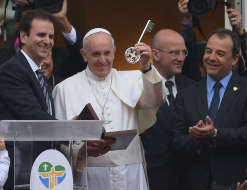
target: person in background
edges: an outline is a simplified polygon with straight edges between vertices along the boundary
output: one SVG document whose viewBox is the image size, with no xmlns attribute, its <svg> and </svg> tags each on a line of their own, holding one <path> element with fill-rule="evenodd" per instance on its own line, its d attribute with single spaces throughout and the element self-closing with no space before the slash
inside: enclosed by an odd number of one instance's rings
<svg viewBox="0 0 247 190">
<path fill-rule="evenodd" d="M 10 165 L 10 159 L 8 155 L 8 151 L 6 150 L 5 143 L 3 140 L 0 140 L 0 189 L 3 190 L 3 187 L 8 177 L 8 173 Z"/>
<path fill-rule="evenodd" d="M 184 37 L 186 44 L 187 49 L 188 47 L 189 53 L 185 61 L 184 65 L 189 64 L 192 62 L 199 62 L 201 73 L 202 78 L 206 77 L 206 73 L 205 69 L 203 65 L 203 59 L 202 61 L 203 55 L 200 59 L 199 54 L 199 53 L 197 49 L 197 44 L 194 31 L 193 28 L 193 19 L 192 14 L 188 11 L 187 6 L 187 4 L 189 0 L 180 0 L 178 3 L 178 7 L 181 13 L 183 13 L 182 27 L 181 34 Z M 228 12 L 229 22 L 233 28 L 234 27 L 235 32 L 239 37 L 241 41 L 241 48 L 243 59 L 241 56 L 237 64 L 233 66 L 233 70 L 241 76 L 243 76 L 247 74 L 245 70 L 246 66 L 243 62 L 247 63 L 246 48 L 247 50 L 246 42 L 246 38 L 247 36 L 245 31 L 242 27 L 241 22 L 242 22 L 242 18 L 241 14 L 234 9 L 226 9 L 227 14 Z M 186 72 L 185 76 L 195 80 L 193 76 L 189 75 L 192 68 L 183 67 L 187 69 L 181 73 Z"/>
<path fill-rule="evenodd" d="M 188 0 L 179 0 L 178 4 L 178 8 L 179 10 L 183 15 L 181 34 L 181 35 L 184 39 L 186 47 L 188 51 L 188 54 L 185 60 L 184 65 L 182 69 L 182 75 L 183 75 L 191 79 L 196 81 L 200 81 L 202 79 L 199 61 L 198 54 L 196 38 L 193 28 L 192 17 L 191 13 L 188 11 L 187 6 Z"/>
<path fill-rule="evenodd" d="M 232 9 L 227 9 L 226 11 L 228 15 L 229 21 L 235 33 L 239 36 L 241 43 L 241 47 L 242 55 L 244 59 L 246 64 L 247 64 L 246 46 L 246 37 L 247 37 L 245 29 L 242 28 L 242 16 L 239 12 L 234 9 L 230 8 Z"/>
<path fill-rule="evenodd" d="M 65 79 L 65 78 L 59 76 L 55 76 L 53 73 L 53 66 L 52 51 L 51 51 L 47 57 L 41 62 L 41 71 L 46 78 L 47 78 L 49 87 L 51 91 L 52 92 L 55 86 L 59 83 Z"/>
</svg>

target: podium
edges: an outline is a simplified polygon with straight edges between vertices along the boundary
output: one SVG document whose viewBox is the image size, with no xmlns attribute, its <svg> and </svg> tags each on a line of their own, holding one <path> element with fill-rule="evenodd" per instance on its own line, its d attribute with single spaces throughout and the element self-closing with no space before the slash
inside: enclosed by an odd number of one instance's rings
<svg viewBox="0 0 247 190">
<path fill-rule="evenodd" d="M 9 175 L 9 178 L 13 178 L 14 189 L 26 190 L 30 189 L 29 179 L 32 166 L 35 160 L 40 153 L 47 149 L 59 149 L 61 144 L 66 145 L 72 145 L 74 141 L 84 141 L 86 144 L 88 140 L 99 140 L 102 134 L 103 122 L 99 120 L 94 120 L 90 121 L 86 120 L 73 120 L 69 121 L 47 120 L 17 120 L 19 121 L 11 120 L 2 120 L 0 123 L 0 138 L 5 141 L 6 147 L 10 147 L 13 146 L 13 154 L 8 150 L 11 159 L 14 159 L 14 175 L 12 176 Z M 80 184 L 74 181 L 74 189 L 83 190 L 87 190 L 87 156 L 85 156 L 86 161 L 85 168 L 83 171 L 82 178 Z M 87 155 L 87 150 L 85 147 L 83 155 Z M 71 159 L 71 149 L 68 148 L 70 154 L 69 159 Z"/>
</svg>

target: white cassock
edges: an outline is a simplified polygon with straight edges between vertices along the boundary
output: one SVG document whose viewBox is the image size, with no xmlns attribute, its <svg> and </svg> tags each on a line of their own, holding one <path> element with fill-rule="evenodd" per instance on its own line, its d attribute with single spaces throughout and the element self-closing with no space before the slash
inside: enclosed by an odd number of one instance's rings
<svg viewBox="0 0 247 190">
<path fill-rule="evenodd" d="M 54 98 L 56 111 L 56 118 L 60 120 L 70 120 L 76 115 L 80 113 L 87 103 L 91 104 L 99 118 L 102 119 L 102 108 L 105 103 L 104 113 L 105 119 L 112 121 L 104 126 L 107 132 L 125 130 L 138 129 L 138 109 L 148 109 L 159 106 L 165 101 L 166 95 L 164 84 L 154 68 L 144 75 L 139 71 L 119 71 L 112 69 L 109 75 L 104 79 L 100 79 L 94 75 L 87 67 L 84 71 L 67 79 L 56 86 L 52 93 Z M 143 167 L 143 157 L 138 135 L 126 150 L 114 151 L 110 151 L 100 157 L 88 157 L 88 189 L 91 190 L 148 190 L 145 174 Z"/>
</svg>

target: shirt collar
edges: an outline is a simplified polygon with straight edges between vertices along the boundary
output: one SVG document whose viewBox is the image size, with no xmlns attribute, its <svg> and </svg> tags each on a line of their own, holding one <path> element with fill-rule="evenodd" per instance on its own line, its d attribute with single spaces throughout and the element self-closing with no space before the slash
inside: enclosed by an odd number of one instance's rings
<svg viewBox="0 0 247 190">
<path fill-rule="evenodd" d="M 34 61 L 22 50 L 21 51 L 26 58 L 29 64 L 33 71 L 33 72 L 37 72 L 35 71 L 39 69 L 41 70 L 41 65 L 39 68 Z"/>
<path fill-rule="evenodd" d="M 212 91 L 214 86 L 216 82 L 217 81 L 214 81 L 207 73 L 207 88 L 208 92 L 211 92 Z M 233 73 L 232 70 L 229 74 L 219 81 L 222 85 L 225 90 Z"/>
<path fill-rule="evenodd" d="M 87 65 L 86 72 L 87 76 L 91 79 L 97 81 L 106 81 L 111 82 L 111 75 L 112 71 L 110 72 L 106 78 L 100 78 L 94 75 L 90 70 L 88 66 Z"/>
<path fill-rule="evenodd" d="M 172 81 L 174 83 L 174 87 L 176 85 L 175 80 L 175 76 L 174 76 L 168 80 L 161 75 L 160 76 L 164 82 L 165 83 L 167 81 Z"/>
</svg>

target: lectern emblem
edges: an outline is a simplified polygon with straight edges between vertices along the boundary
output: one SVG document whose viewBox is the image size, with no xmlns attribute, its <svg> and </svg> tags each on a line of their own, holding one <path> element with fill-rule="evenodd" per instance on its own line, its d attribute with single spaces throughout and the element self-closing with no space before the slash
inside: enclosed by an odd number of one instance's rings
<svg viewBox="0 0 247 190">
<path fill-rule="evenodd" d="M 49 189 L 53 189 L 53 188 L 61 183 L 62 183 L 66 176 L 66 171 L 64 167 L 59 165 L 54 167 L 53 166 L 51 163 L 47 162 L 42 162 L 44 163 L 41 163 L 38 170 L 39 174 L 40 181 L 44 184 L 43 185 Z"/>
</svg>

